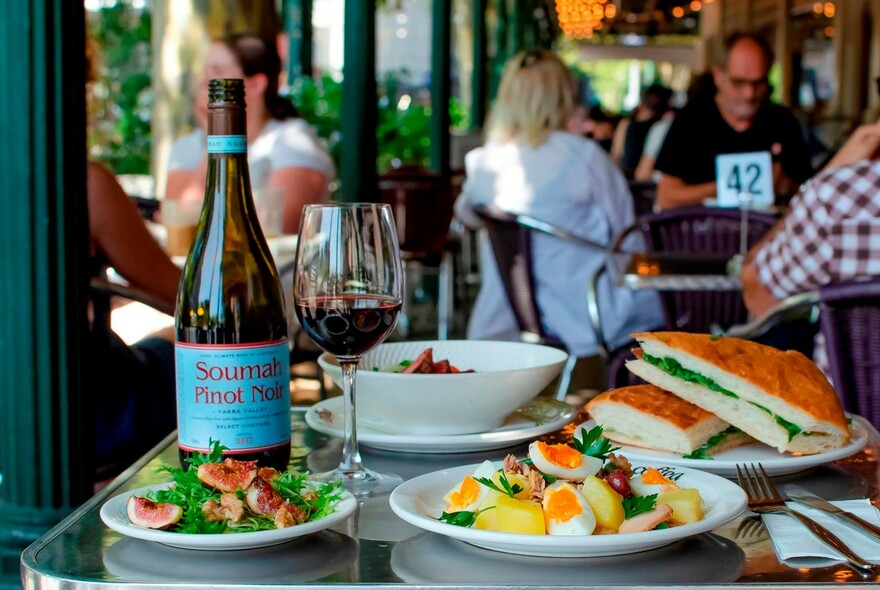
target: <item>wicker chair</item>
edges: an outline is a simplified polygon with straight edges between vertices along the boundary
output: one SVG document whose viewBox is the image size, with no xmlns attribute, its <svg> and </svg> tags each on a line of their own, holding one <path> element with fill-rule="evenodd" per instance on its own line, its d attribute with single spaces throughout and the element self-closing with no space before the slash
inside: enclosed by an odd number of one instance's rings
<svg viewBox="0 0 880 590">
<path fill-rule="evenodd" d="M 732 256 L 740 252 L 741 210 L 712 207 L 682 207 L 644 215 L 639 219 L 638 224 L 645 238 L 646 248 L 650 251 L 679 253 L 683 256 L 699 254 L 720 254 Z M 749 319 L 739 291 L 663 291 L 661 296 L 667 320 L 667 329 L 690 332 L 711 332 L 745 322 Z M 747 242 L 749 247 L 758 242 L 778 221 L 774 215 L 749 211 L 748 215 Z"/>
<path fill-rule="evenodd" d="M 832 380 L 846 410 L 862 415 L 876 427 L 880 427 L 880 352 L 880 277 L 871 280 L 835 283 L 820 288 L 820 328 L 825 338 Z"/>
</svg>

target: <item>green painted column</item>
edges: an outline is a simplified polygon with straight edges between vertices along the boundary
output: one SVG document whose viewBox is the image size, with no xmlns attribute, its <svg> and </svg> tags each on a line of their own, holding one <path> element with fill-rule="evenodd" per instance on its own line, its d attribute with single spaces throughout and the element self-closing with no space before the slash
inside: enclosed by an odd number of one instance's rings
<svg viewBox="0 0 880 590">
<path fill-rule="evenodd" d="M 0 151 L 0 304 L 0 464 L 0 587 L 19 587 L 18 552 L 91 495 L 93 445 L 84 410 L 88 405 L 84 368 L 87 362 L 86 267 L 88 237 L 85 188 L 84 3 L 65 0 L 21 0 L 0 4 L 0 75 L 3 91 L 0 103 L 0 129 L 4 130 Z"/>
<path fill-rule="evenodd" d="M 492 60 L 491 83 L 489 96 L 492 101 L 497 93 L 497 92 L 504 66 L 507 60 L 511 55 L 508 41 L 509 35 L 509 19 L 508 4 L 507 0 L 495 0 L 497 13 L 497 26 L 495 32 L 495 53 Z"/>
<path fill-rule="evenodd" d="M 444 176 L 448 175 L 450 163 L 450 126 L 449 105 L 451 90 L 450 67 L 451 39 L 451 0 L 432 0 L 432 34 L 431 103 L 432 109 L 430 133 L 430 154 L 431 168 Z"/>
<path fill-rule="evenodd" d="M 471 0 L 471 9 L 473 36 L 473 62 L 471 86 L 472 91 L 471 106 L 471 116 L 470 125 L 472 130 L 482 129 L 486 119 L 487 77 L 488 72 L 487 63 L 486 38 L 486 18 L 487 0 Z"/>
<path fill-rule="evenodd" d="M 284 24 L 284 29 L 288 36 L 289 42 L 289 58 L 288 77 L 290 85 L 301 76 L 311 77 L 313 68 L 313 38 L 312 15 L 313 0 L 284 0 L 283 6 Z"/>
<path fill-rule="evenodd" d="M 525 48 L 525 33 L 523 19 L 523 12 L 524 4 L 530 4 L 529 0 L 514 0 L 509 17 L 510 31 L 510 56 L 514 55 Z"/>
<path fill-rule="evenodd" d="M 337 199 L 344 202 L 373 201 L 377 199 L 377 176 L 376 169 L 377 147 L 376 135 L 377 121 L 377 96 L 375 74 L 375 14 L 376 0 L 345 0 L 344 15 L 344 37 L 341 127 L 342 133 L 342 148 L 340 177 L 341 185 Z"/>
</svg>

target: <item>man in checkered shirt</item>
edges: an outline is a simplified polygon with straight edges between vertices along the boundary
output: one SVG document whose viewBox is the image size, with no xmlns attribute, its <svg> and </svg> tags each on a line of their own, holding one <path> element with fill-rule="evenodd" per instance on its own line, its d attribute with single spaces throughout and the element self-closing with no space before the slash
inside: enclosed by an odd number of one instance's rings
<svg viewBox="0 0 880 590">
<path fill-rule="evenodd" d="M 880 276 L 880 120 L 876 124 L 860 126 L 823 171 L 807 182 L 791 203 L 787 215 L 747 254 L 741 273 L 744 301 L 752 316 L 759 317 L 782 299 L 832 282 Z M 817 339 L 814 357 L 821 367 L 826 365 L 823 342 Z"/>
</svg>

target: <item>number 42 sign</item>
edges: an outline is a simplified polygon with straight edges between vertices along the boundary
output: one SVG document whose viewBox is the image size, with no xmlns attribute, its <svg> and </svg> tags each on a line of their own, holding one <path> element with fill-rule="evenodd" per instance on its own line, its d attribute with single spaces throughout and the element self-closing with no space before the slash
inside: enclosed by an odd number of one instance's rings
<svg viewBox="0 0 880 590">
<path fill-rule="evenodd" d="M 774 194 L 772 176 L 772 159 L 769 151 L 728 154 L 723 154 L 716 157 L 716 169 L 717 201 L 719 206 L 737 207 L 741 205 L 743 200 L 750 200 L 749 205 L 774 205 Z"/>
</svg>

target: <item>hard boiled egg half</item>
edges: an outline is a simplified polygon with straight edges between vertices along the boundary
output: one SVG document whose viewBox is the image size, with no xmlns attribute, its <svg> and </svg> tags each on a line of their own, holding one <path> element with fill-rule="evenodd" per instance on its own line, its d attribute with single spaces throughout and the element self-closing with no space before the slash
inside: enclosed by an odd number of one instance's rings
<svg viewBox="0 0 880 590">
<path fill-rule="evenodd" d="M 596 526 L 596 519 L 589 504 L 572 484 L 562 481 L 558 481 L 545 488 L 542 504 L 546 530 L 549 535 L 591 535 Z"/>
<path fill-rule="evenodd" d="M 583 454 L 566 444 L 555 444 L 549 445 L 539 440 L 530 444 L 529 449 L 529 457 L 534 467 L 545 474 L 572 481 L 583 481 L 586 477 L 596 474 L 603 465 L 602 459 Z"/>
<path fill-rule="evenodd" d="M 638 496 L 645 496 L 655 494 L 660 494 L 679 487 L 675 482 L 665 477 L 657 470 L 651 467 L 649 467 L 640 474 L 634 475 L 629 480 L 631 491 Z"/>
<path fill-rule="evenodd" d="M 447 506 L 445 512 L 450 513 L 462 511 L 474 512 L 478 510 L 489 493 L 491 489 L 478 482 L 475 478 L 485 478 L 491 480 L 494 473 L 497 469 L 492 461 L 486 460 L 472 474 L 465 477 L 459 484 L 444 495 L 443 499 Z"/>
</svg>

